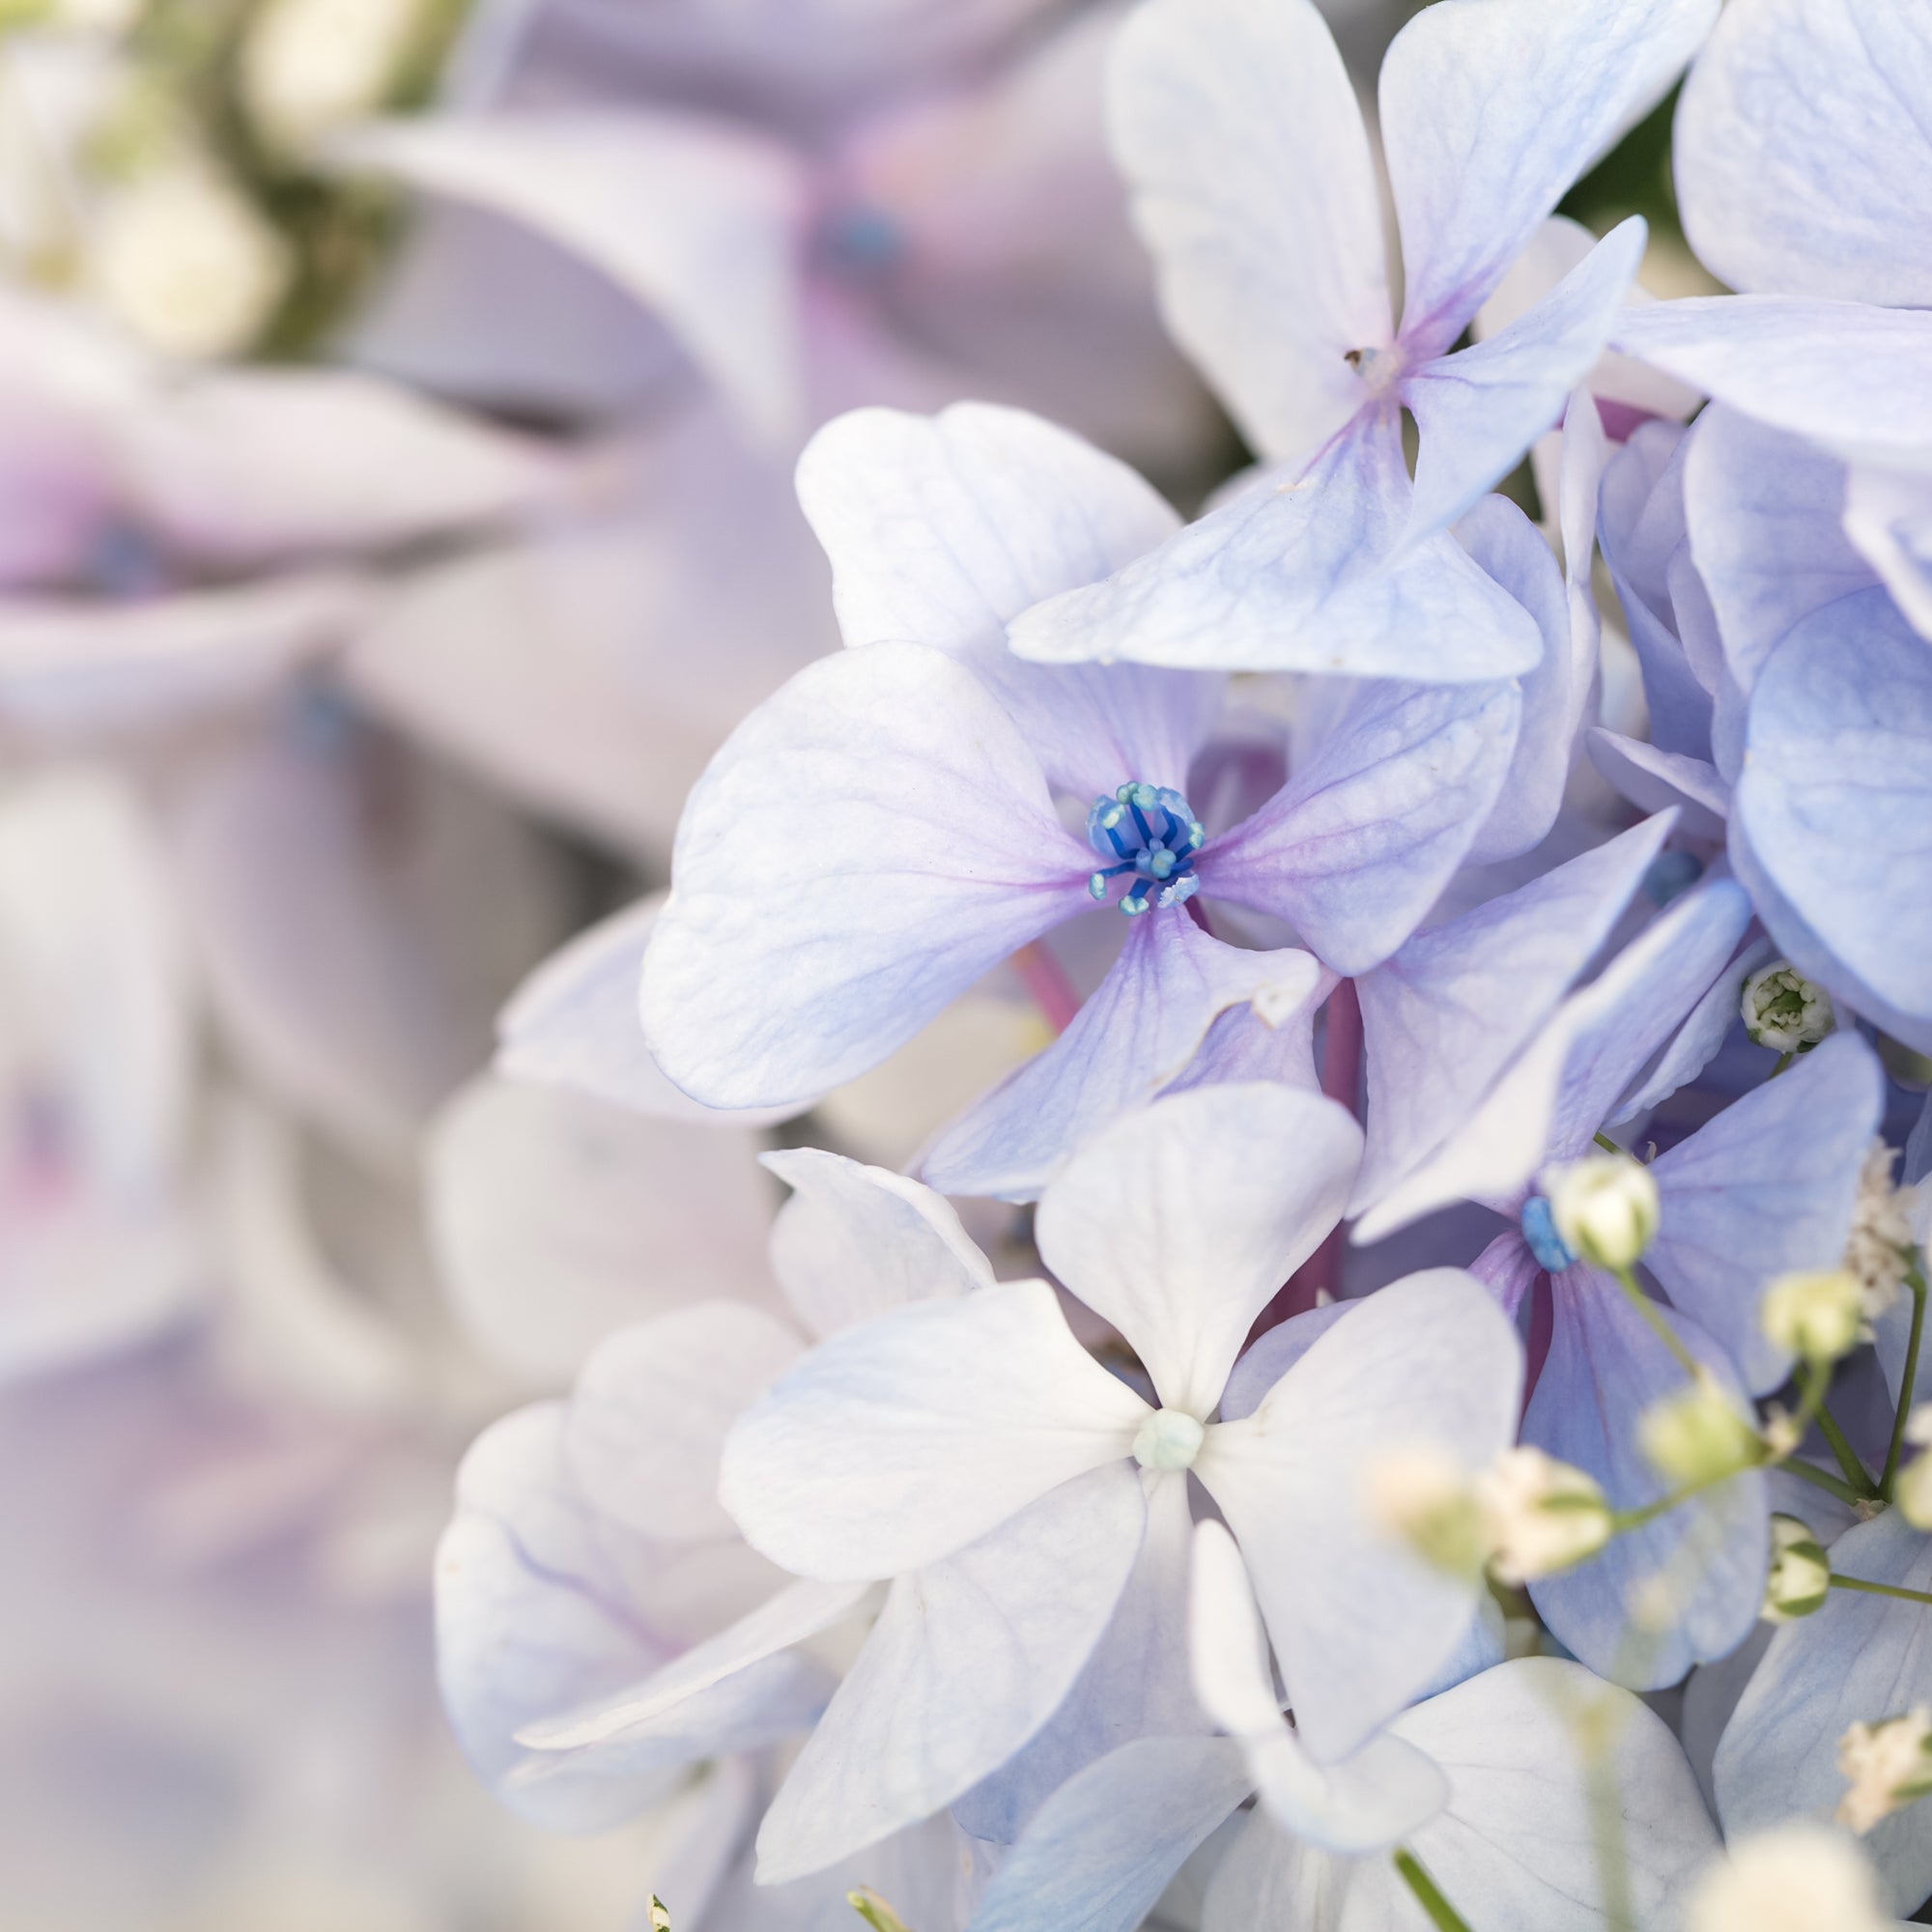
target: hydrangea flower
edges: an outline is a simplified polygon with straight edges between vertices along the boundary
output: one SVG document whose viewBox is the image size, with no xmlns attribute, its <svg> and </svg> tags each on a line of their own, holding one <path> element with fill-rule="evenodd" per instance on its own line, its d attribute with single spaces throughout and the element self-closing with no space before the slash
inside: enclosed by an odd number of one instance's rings
<svg viewBox="0 0 1932 1932">
<path fill-rule="evenodd" d="M 1114 78 L 1115 133 L 1176 330 L 1272 469 L 1252 488 L 1103 584 L 1058 597 L 1012 625 L 1014 648 L 1027 656 L 1475 680 L 1528 668 L 1528 637 L 1442 531 L 1521 459 L 1602 352 L 1645 246 L 1641 220 L 1625 223 L 1526 315 L 1483 343 L 1457 353 L 1457 340 L 1595 153 L 1663 93 L 1718 15 L 1714 0 L 1453 0 L 1425 9 L 1397 37 L 1381 69 L 1379 128 L 1404 247 L 1405 312 L 1393 326 L 1374 161 L 1350 84 L 1312 0 L 1171 0 L 1143 8 L 1122 38 Z M 1400 438 L 1405 409 L 1421 438 L 1412 490 Z"/>
<path fill-rule="evenodd" d="M 1049 670 L 1011 660 L 1001 639 L 1004 620 L 1060 584 L 1092 580 L 1173 527 L 1172 514 L 1133 473 L 1035 418 L 965 405 L 933 420 L 865 412 L 824 431 L 802 468 L 803 497 L 831 553 L 847 652 L 808 668 L 741 725 L 691 798 L 673 857 L 673 891 L 645 953 L 641 1010 L 652 1054 L 678 1087 L 713 1107 L 802 1104 L 879 1060 L 1000 961 L 1097 902 L 1117 904 L 1131 922 L 1118 961 L 1065 1036 L 934 1154 L 927 1178 L 954 1192 L 1027 1194 L 1083 1131 L 1179 1077 L 1219 1012 L 1247 1004 L 1278 1023 L 1311 1000 L 1319 960 L 1336 974 L 1365 971 L 1406 940 L 1481 833 L 1510 765 L 1520 700 L 1515 685 L 1434 687 L 1371 682 L 1339 694 L 1284 786 L 1236 825 L 1208 827 L 1189 807 L 1184 787 L 1224 700 L 1218 677 L 1128 668 Z M 1287 920 L 1314 954 L 1233 949 L 1193 921 L 1190 910 L 1220 898 Z M 1084 812 L 1084 839 L 1060 818 L 1056 794 Z M 864 742 L 863 767 L 843 755 L 846 742 Z"/>
<path fill-rule="evenodd" d="M 1177 1569 L 1185 1567 L 1190 1471 L 1228 1518 L 1261 1597 L 1307 1748 L 1321 1762 L 1349 1756 L 1455 1655 L 1474 1615 L 1475 1580 L 1434 1571 L 1378 1522 L 1357 1487 L 1378 1453 L 1426 1447 L 1471 1473 L 1512 1436 L 1520 1371 L 1520 1345 L 1477 1286 L 1456 1270 L 1434 1270 L 1296 1326 L 1244 1377 L 1236 1359 L 1259 1313 L 1340 1214 L 1359 1151 L 1359 1130 L 1335 1103 L 1282 1088 L 1236 1085 L 1207 1088 L 1160 1101 L 1093 1137 L 1045 1190 L 1036 1220 L 1041 1258 L 1073 1295 L 1119 1330 L 1145 1368 L 1151 1401 L 1082 1349 L 1046 1282 L 1012 1282 L 904 1310 L 836 1337 L 780 1378 L 726 1440 L 720 1495 L 753 1547 L 800 1576 L 829 1580 L 895 1578 L 880 1622 L 801 1756 L 760 1831 L 761 1869 L 775 1879 L 812 1869 L 969 1793 L 1048 1730 L 1054 1784 L 1115 1743 L 1170 1729 L 1180 1716 L 1164 1682 L 1181 1662 L 1170 1643 Z M 1013 1816 L 981 1791 L 972 1810 Z M 1183 1174 L 1178 1196 L 1148 1177 Z"/>
</svg>

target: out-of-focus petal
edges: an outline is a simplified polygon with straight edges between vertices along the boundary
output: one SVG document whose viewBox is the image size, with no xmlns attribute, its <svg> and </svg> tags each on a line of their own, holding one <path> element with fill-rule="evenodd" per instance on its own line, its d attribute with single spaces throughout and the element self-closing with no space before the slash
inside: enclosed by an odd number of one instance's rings
<svg viewBox="0 0 1932 1932">
<path fill-rule="evenodd" d="M 638 990 L 645 948 L 667 895 L 658 893 L 601 921 L 571 939 L 526 979 L 498 1015 L 496 1070 L 510 1079 L 556 1088 L 639 1114 L 676 1122 L 712 1123 L 724 1128 L 755 1129 L 791 1117 L 796 1109 L 718 1110 L 704 1107 L 674 1087 L 648 1054 L 638 1010 Z"/>
<path fill-rule="evenodd" d="M 586 259 L 663 319 L 694 359 L 761 435 L 780 441 L 797 434 L 803 404 L 799 362 L 800 229 L 807 199 L 799 162 L 781 146 L 725 121 L 668 110 L 575 109 L 420 116 L 364 127 L 335 143 L 337 162 L 507 214 Z"/>
<path fill-rule="evenodd" d="M 52 743 L 179 724 L 206 711 L 238 707 L 279 686 L 293 669 L 344 642 L 369 615 L 377 599 L 371 582 L 352 569 L 302 569 L 231 586 L 173 592 L 121 603 L 40 595 L 0 599 L 0 718 L 22 736 Z"/>
<path fill-rule="evenodd" d="M 176 833 L 182 878 L 217 1012 L 250 1067 L 292 1106 L 384 1160 L 412 1154 L 416 1136 L 436 1106 L 487 1057 L 491 1022 L 500 999 L 561 935 L 565 918 L 561 885 L 536 834 L 497 802 L 322 700 L 291 709 L 262 739 L 208 760 L 189 775 Z"/>
<path fill-rule="evenodd" d="M 624 1325 L 716 1294 L 773 1303 L 762 1246 L 771 1203 L 756 1171 L 757 1141 L 740 1129 L 704 1130 L 627 1112 L 572 1093 L 486 1077 L 469 1086 L 441 1111 L 432 1129 L 426 1159 L 427 1216 L 445 1289 L 473 1342 L 508 1372 L 537 1385 L 560 1382 L 576 1371 L 592 1346 Z"/>
</svg>

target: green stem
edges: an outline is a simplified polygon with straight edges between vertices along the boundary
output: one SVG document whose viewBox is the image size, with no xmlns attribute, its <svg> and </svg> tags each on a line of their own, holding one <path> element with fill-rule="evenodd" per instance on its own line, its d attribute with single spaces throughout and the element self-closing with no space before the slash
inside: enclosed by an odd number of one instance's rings
<svg viewBox="0 0 1932 1932">
<path fill-rule="evenodd" d="M 1628 1151 L 1622 1148 L 1599 1129 L 1593 1136 L 1594 1143 L 1607 1152 L 1623 1156 Z"/>
<path fill-rule="evenodd" d="M 1870 1500 L 1839 1479 L 1810 1464 L 1792 1459 L 1777 1465 L 1785 1471 L 1825 1491 L 1846 1503 L 1854 1506 Z"/>
<path fill-rule="evenodd" d="M 1718 1475 L 1690 1483 L 1644 1506 L 1611 1513 L 1614 1532 L 1620 1534 L 1640 1528 L 1711 1489 L 1729 1481 L 1738 1471 L 1726 1470 Z"/>
<path fill-rule="evenodd" d="M 1395 1867 L 1420 1904 L 1437 1932 L 1470 1932 L 1470 1928 L 1449 1903 L 1419 1861 L 1406 1848 L 1398 1848 L 1392 1856 Z"/>
<path fill-rule="evenodd" d="M 1820 1403 L 1815 1418 L 1817 1428 L 1831 1448 L 1846 1480 L 1861 1497 L 1874 1498 L 1879 1492 L 1878 1487 L 1856 1454 L 1842 1431 L 1824 1405 Z"/>
<path fill-rule="evenodd" d="M 1932 1605 L 1932 1594 L 1833 1574 L 1830 1579 L 1832 1587 Z"/>
<path fill-rule="evenodd" d="M 1693 1383 L 1701 1379 L 1701 1367 L 1669 1324 L 1659 1307 L 1642 1290 L 1628 1266 L 1612 1270 L 1628 1298 Z"/>
<path fill-rule="evenodd" d="M 1927 1306 L 1927 1286 L 1920 1263 L 1916 1260 L 1908 1269 L 1906 1285 L 1913 1297 L 1913 1308 L 1897 1407 L 1880 1487 L 1882 1496 L 1891 1499 L 1905 1437 L 1905 1432 L 1916 1392 L 1916 1378 Z"/>
<path fill-rule="evenodd" d="M 1775 1079 L 1787 1070 L 1794 1063 L 1797 1056 L 1795 1052 L 1785 1052 L 1779 1057 L 1768 1078 Z"/>
</svg>

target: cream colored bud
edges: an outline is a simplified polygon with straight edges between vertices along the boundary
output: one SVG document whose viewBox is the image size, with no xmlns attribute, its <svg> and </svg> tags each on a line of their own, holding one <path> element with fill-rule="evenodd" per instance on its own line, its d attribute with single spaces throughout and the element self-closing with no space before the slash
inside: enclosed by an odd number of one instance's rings
<svg viewBox="0 0 1932 1932">
<path fill-rule="evenodd" d="M 1912 1526 L 1921 1531 L 1932 1532 L 1932 1454 L 1921 1453 L 1900 1466 L 1894 1480 L 1893 1500 L 1900 1513 Z"/>
<path fill-rule="evenodd" d="M 241 191 L 207 163 L 189 161 L 169 163 L 138 177 L 108 198 L 87 238 L 86 282 L 97 299 L 136 335 L 162 353 L 194 359 L 240 354 L 254 343 L 279 304 L 292 273 L 291 261 L 282 239 Z"/>
<path fill-rule="evenodd" d="M 1863 1836 L 1887 1817 L 1932 1792 L 1932 1708 L 1922 1705 L 1873 1723 L 1854 1722 L 1839 1739 L 1837 1765 L 1849 1787 L 1836 1812 L 1838 1822 Z"/>
<path fill-rule="evenodd" d="M 1817 1612 L 1829 1599 L 1832 1573 L 1829 1556 L 1809 1526 L 1800 1520 L 1780 1513 L 1771 1517 L 1771 1557 L 1762 1618 L 1775 1624 L 1790 1622 Z"/>
<path fill-rule="evenodd" d="M 1699 1879 L 1687 1905 L 1686 1932 L 1886 1932 L 1894 1922 L 1883 1908 L 1875 1875 L 1861 1852 L 1840 1834 L 1806 1822 L 1740 1840 Z"/>
<path fill-rule="evenodd" d="M 1657 1232 L 1660 1216 L 1659 1191 L 1649 1171 L 1628 1155 L 1592 1155 L 1549 1171 L 1543 1179 L 1555 1230 L 1570 1250 L 1583 1260 L 1610 1269 L 1628 1269 L 1639 1260 Z"/>
<path fill-rule="evenodd" d="M 1637 1419 L 1637 1440 L 1646 1458 L 1662 1476 L 1680 1486 L 1708 1485 L 1762 1463 L 1765 1449 L 1756 1434 L 1714 1381 L 1701 1375 L 1695 1383 L 1648 1406 Z"/>
<path fill-rule="evenodd" d="M 286 152 L 305 153 L 329 135 L 380 111 L 396 90 L 423 30 L 425 10 L 420 0 L 267 0 L 253 16 L 240 55 L 241 89 L 250 119 L 266 142 Z"/>
<path fill-rule="evenodd" d="M 1757 971 L 1746 981 L 1741 998 L 1741 1015 L 1751 1041 L 1781 1053 L 1803 1053 L 1829 1037 L 1836 1026 L 1832 1000 L 1827 990 L 1804 978 L 1786 961 L 1776 961 Z"/>
<path fill-rule="evenodd" d="M 1482 1512 L 1474 1488 L 1461 1466 L 1445 1453 L 1428 1447 L 1386 1450 L 1373 1462 L 1366 1472 L 1365 1491 L 1369 1512 L 1384 1530 L 1404 1541 L 1432 1567 L 1452 1575 L 1472 1578 L 1480 1576 L 1487 1554 Z"/>
<path fill-rule="evenodd" d="M 1537 1448 L 1526 1446 L 1505 1450 L 1476 1481 L 1475 1492 L 1494 1577 L 1512 1587 L 1564 1571 L 1601 1552 L 1614 1532 L 1613 1514 L 1602 1489 L 1586 1472 L 1552 1459 Z"/>
<path fill-rule="evenodd" d="M 1833 1362 L 1856 1346 L 1864 1328 L 1864 1292 L 1858 1278 L 1846 1268 L 1832 1270 L 1785 1274 L 1774 1280 L 1765 1293 L 1760 1319 L 1764 1333 L 1778 1348 L 1813 1363 Z"/>
</svg>

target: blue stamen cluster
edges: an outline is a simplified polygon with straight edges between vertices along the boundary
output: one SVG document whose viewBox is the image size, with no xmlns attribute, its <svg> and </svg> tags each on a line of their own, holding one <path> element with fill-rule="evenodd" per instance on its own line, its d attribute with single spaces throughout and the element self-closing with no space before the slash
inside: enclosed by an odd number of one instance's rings
<svg viewBox="0 0 1932 1932">
<path fill-rule="evenodd" d="M 1131 884 L 1119 902 L 1122 913 L 1133 918 L 1155 906 L 1163 908 L 1182 903 L 1199 890 L 1200 882 L 1193 869 L 1195 858 L 1205 839 L 1205 830 L 1182 795 L 1170 787 L 1156 787 L 1138 781 L 1122 784 L 1114 795 L 1097 797 L 1087 817 L 1087 838 L 1099 857 L 1114 861 L 1091 876 L 1088 889 L 1095 901 L 1106 902 L 1114 878 L 1130 877 Z"/>
<path fill-rule="evenodd" d="M 1557 1273 L 1574 1265 L 1577 1259 L 1557 1231 L 1550 1203 L 1547 1198 L 1536 1194 L 1525 1202 L 1520 1214 L 1520 1227 L 1523 1237 L 1539 1264 L 1550 1273 Z"/>
</svg>

